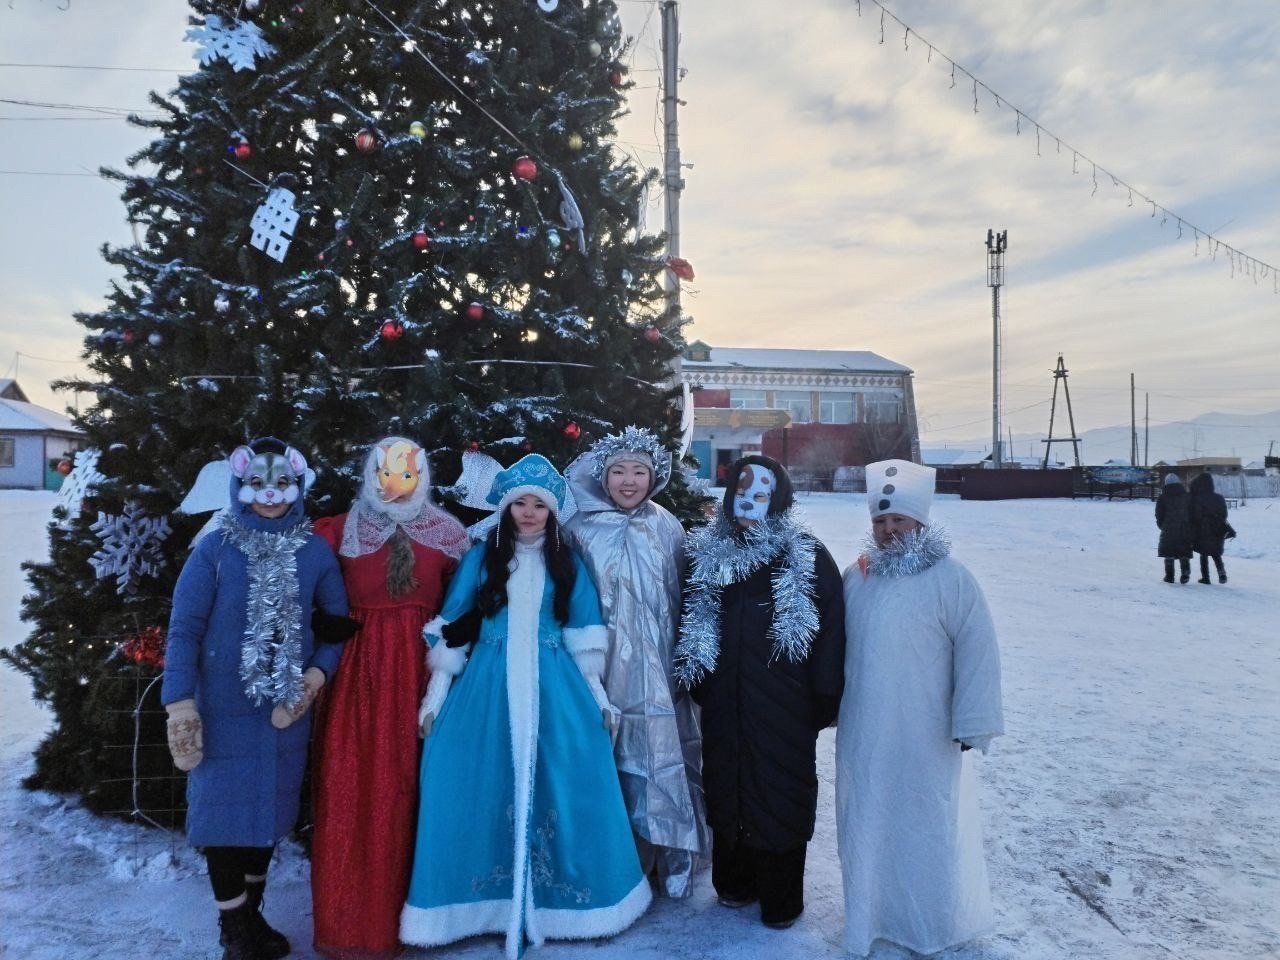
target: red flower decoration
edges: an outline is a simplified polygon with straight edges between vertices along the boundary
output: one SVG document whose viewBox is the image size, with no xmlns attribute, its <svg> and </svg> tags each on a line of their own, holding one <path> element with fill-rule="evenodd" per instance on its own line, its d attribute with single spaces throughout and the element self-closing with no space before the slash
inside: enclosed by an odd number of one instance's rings
<svg viewBox="0 0 1280 960">
<path fill-rule="evenodd" d="M 693 281 L 695 277 L 694 271 L 690 263 L 686 260 L 682 258 L 673 256 L 668 256 L 665 262 L 668 269 L 672 271 L 678 278 L 684 281 Z"/>
<path fill-rule="evenodd" d="M 148 626 L 138 633 L 129 636 L 121 648 L 122 655 L 127 659 L 139 665 L 160 669 L 164 669 L 165 637 L 164 631 L 158 626 Z"/>
</svg>

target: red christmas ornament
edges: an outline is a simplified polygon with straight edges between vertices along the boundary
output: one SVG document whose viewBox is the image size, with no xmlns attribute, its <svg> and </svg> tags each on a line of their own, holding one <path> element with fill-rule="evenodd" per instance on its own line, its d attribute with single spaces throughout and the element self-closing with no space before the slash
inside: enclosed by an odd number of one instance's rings
<svg viewBox="0 0 1280 960">
<path fill-rule="evenodd" d="M 526 452 L 530 452 L 534 449 L 532 443 L 526 440 L 521 446 L 522 451 Z"/>
<path fill-rule="evenodd" d="M 694 271 L 690 263 L 686 260 L 682 258 L 673 256 L 668 256 L 665 262 L 667 268 L 680 279 L 686 281 L 693 281 L 695 277 Z"/>
<path fill-rule="evenodd" d="M 419 230 L 414 233 L 412 237 L 413 246 L 420 251 L 428 248 L 429 244 L 429 236 L 425 231 Z"/>
<path fill-rule="evenodd" d="M 205 173 L 205 168 L 202 166 L 197 166 L 193 171 L 195 176 L 203 176 Z"/>
<path fill-rule="evenodd" d="M 647 325 L 643 331 L 643 335 L 646 340 L 651 343 L 657 343 L 661 338 L 661 334 L 657 327 L 652 325 Z"/>
<path fill-rule="evenodd" d="M 355 246 L 355 241 L 351 238 L 346 238 L 345 244 L 348 248 Z"/>
<path fill-rule="evenodd" d="M 122 334 L 122 339 L 125 344 L 131 344 L 134 342 L 136 335 L 132 329 L 125 329 Z"/>
<path fill-rule="evenodd" d="M 476 452 L 480 450 L 480 445 L 478 441 L 473 441 L 469 442 L 468 449 L 472 452 Z"/>
<path fill-rule="evenodd" d="M 403 324 L 397 320 L 387 320 L 380 326 L 380 335 L 384 340 L 391 341 L 395 341 L 399 339 L 403 336 L 404 330 Z"/>
<path fill-rule="evenodd" d="M 121 654 L 127 659 L 141 666 L 151 667 L 159 670 L 164 668 L 165 636 L 164 632 L 159 626 L 148 626 L 138 633 L 129 636 L 120 649 Z"/>
<path fill-rule="evenodd" d="M 56 472 L 65 477 L 72 471 L 73 465 L 70 459 L 60 459 L 55 468 Z"/>
<path fill-rule="evenodd" d="M 468 305 L 465 312 L 467 319 L 473 322 L 478 322 L 484 319 L 485 309 L 483 305 L 477 302 L 473 302 Z"/>
<path fill-rule="evenodd" d="M 248 159 L 252 154 L 252 147 L 247 141 L 243 140 L 236 144 L 233 151 L 236 158 L 242 160 Z"/>
<path fill-rule="evenodd" d="M 614 69 L 609 76 L 609 80 L 612 86 L 616 88 L 622 87 L 625 81 L 625 77 L 624 72 L 620 69 Z"/>
<path fill-rule="evenodd" d="M 562 432 L 565 437 L 571 440 L 577 440 L 580 436 L 582 431 L 579 425 L 573 421 L 569 421 L 564 427 Z"/>
<path fill-rule="evenodd" d="M 512 171 L 515 176 L 523 180 L 530 181 L 534 180 L 538 174 L 538 168 L 536 163 L 528 156 L 522 155 L 516 159 L 512 167 Z"/>
<path fill-rule="evenodd" d="M 367 128 L 362 128 L 355 136 L 354 140 L 356 148 L 359 152 L 367 154 L 371 153 L 377 150 L 379 143 L 377 135 L 371 130 Z"/>
</svg>

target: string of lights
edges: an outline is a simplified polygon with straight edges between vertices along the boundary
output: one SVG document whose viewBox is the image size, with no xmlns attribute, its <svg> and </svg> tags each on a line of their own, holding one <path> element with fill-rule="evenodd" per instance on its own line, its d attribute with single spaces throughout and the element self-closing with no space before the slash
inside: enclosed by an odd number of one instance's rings
<svg viewBox="0 0 1280 960">
<path fill-rule="evenodd" d="M 879 0 L 854 0 L 858 16 L 862 16 L 864 2 L 879 9 L 879 43 L 885 44 L 887 21 L 891 20 L 901 32 L 904 52 L 910 52 L 912 37 L 927 48 L 927 63 L 937 58 L 950 67 L 950 87 L 955 88 L 961 75 L 972 88 L 973 113 L 979 113 L 981 90 L 989 95 L 997 108 L 1013 109 L 1015 116 L 1015 133 L 1020 136 L 1025 126 L 1034 131 L 1037 156 L 1041 156 L 1043 139 L 1052 140 L 1056 153 L 1062 153 L 1064 148 L 1071 152 L 1073 175 L 1080 172 L 1082 162 L 1091 171 L 1092 197 L 1098 193 L 1100 175 L 1115 187 L 1127 191 L 1130 208 L 1137 202 L 1150 207 L 1150 219 L 1159 216 L 1162 228 L 1171 218 L 1176 222 L 1177 238 L 1182 239 L 1186 230 L 1191 230 L 1194 242 L 1194 255 L 1199 256 L 1201 239 L 1205 242 L 1207 252 L 1214 261 L 1223 250 L 1229 258 L 1232 278 L 1250 277 L 1256 285 L 1259 280 L 1272 279 L 1274 293 L 1280 294 L 1280 268 L 1250 255 L 1222 241 L 1218 237 L 1155 200 L 1046 127 L 1037 119 L 1018 107 L 902 20 Z"/>
</svg>

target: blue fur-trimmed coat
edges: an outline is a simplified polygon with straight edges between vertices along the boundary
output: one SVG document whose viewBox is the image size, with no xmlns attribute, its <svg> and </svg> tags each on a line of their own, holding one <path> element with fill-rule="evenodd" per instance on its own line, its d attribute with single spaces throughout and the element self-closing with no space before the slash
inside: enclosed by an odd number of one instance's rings
<svg viewBox="0 0 1280 960">
<path fill-rule="evenodd" d="M 187 775 L 187 834 L 193 846 L 270 846 L 289 833 L 297 820 L 311 726 L 310 712 L 285 730 L 275 730 L 270 721 L 272 702 L 255 706 L 245 693 L 240 675 L 241 643 L 245 633 L 249 575 L 247 557 L 216 529 L 197 542 L 177 581 L 167 639 L 162 702 L 167 704 L 193 697 L 203 724 L 203 761 Z M 348 606 L 338 561 L 327 543 L 313 533 L 296 553 L 301 619 L 302 669 L 315 665 L 332 677 L 343 649 L 340 644 L 316 645 L 309 622 L 314 606 L 333 614 L 347 614 Z"/>
</svg>

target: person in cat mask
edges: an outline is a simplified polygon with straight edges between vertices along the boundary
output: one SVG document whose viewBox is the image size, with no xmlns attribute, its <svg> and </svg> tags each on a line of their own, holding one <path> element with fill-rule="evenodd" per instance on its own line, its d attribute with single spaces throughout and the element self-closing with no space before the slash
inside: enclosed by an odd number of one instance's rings
<svg viewBox="0 0 1280 960">
<path fill-rule="evenodd" d="M 470 541 L 462 524 L 431 502 L 427 453 L 416 441 L 391 435 L 373 444 L 366 455 L 361 490 L 347 513 L 317 521 L 316 530 L 336 551 L 359 630 L 345 646 L 340 670 L 318 709 L 314 767 L 314 832 L 311 875 L 315 946 L 322 955 L 334 957 L 389 958 L 399 953 L 399 916 L 408 890 L 418 797 L 418 709 L 429 679 L 421 628 L 440 612 L 446 585 Z"/>
<path fill-rule="evenodd" d="M 803 877 L 807 842 L 812 836 L 817 805 L 816 742 L 820 730 L 835 720 L 843 687 L 844 615 L 841 577 L 831 554 L 794 516 L 791 482 L 784 468 L 770 457 L 744 456 L 730 468 L 722 508 L 710 523 L 691 534 L 687 547 L 690 567 L 673 673 L 700 705 L 703 729 L 703 777 L 709 823 L 713 832 L 712 881 L 722 905 L 736 908 L 759 902 L 762 923 L 774 928 L 790 927 L 803 911 Z"/>
<path fill-rule="evenodd" d="M 230 503 L 216 532 L 197 541 L 176 583 L 167 638 L 161 698 L 167 709 L 169 748 L 178 769 L 188 772 L 186 829 L 191 844 L 204 850 L 219 916 L 224 960 L 277 960 L 291 951 L 287 939 L 267 924 L 260 911 L 273 845 L 292 830 L 297 819 L 310 730 L 309 707 L 337 669 L 343 645 L 318 642 L 312 626 L 313 609 L 336 619 L 347 614 L 347 600 L 338 563 L 327 543 L 313 533 L 302 506 L 308 468 L 303 454 L 274 438 L 264 438 L 236 448 L 230 456 Z"/>
</svg>

